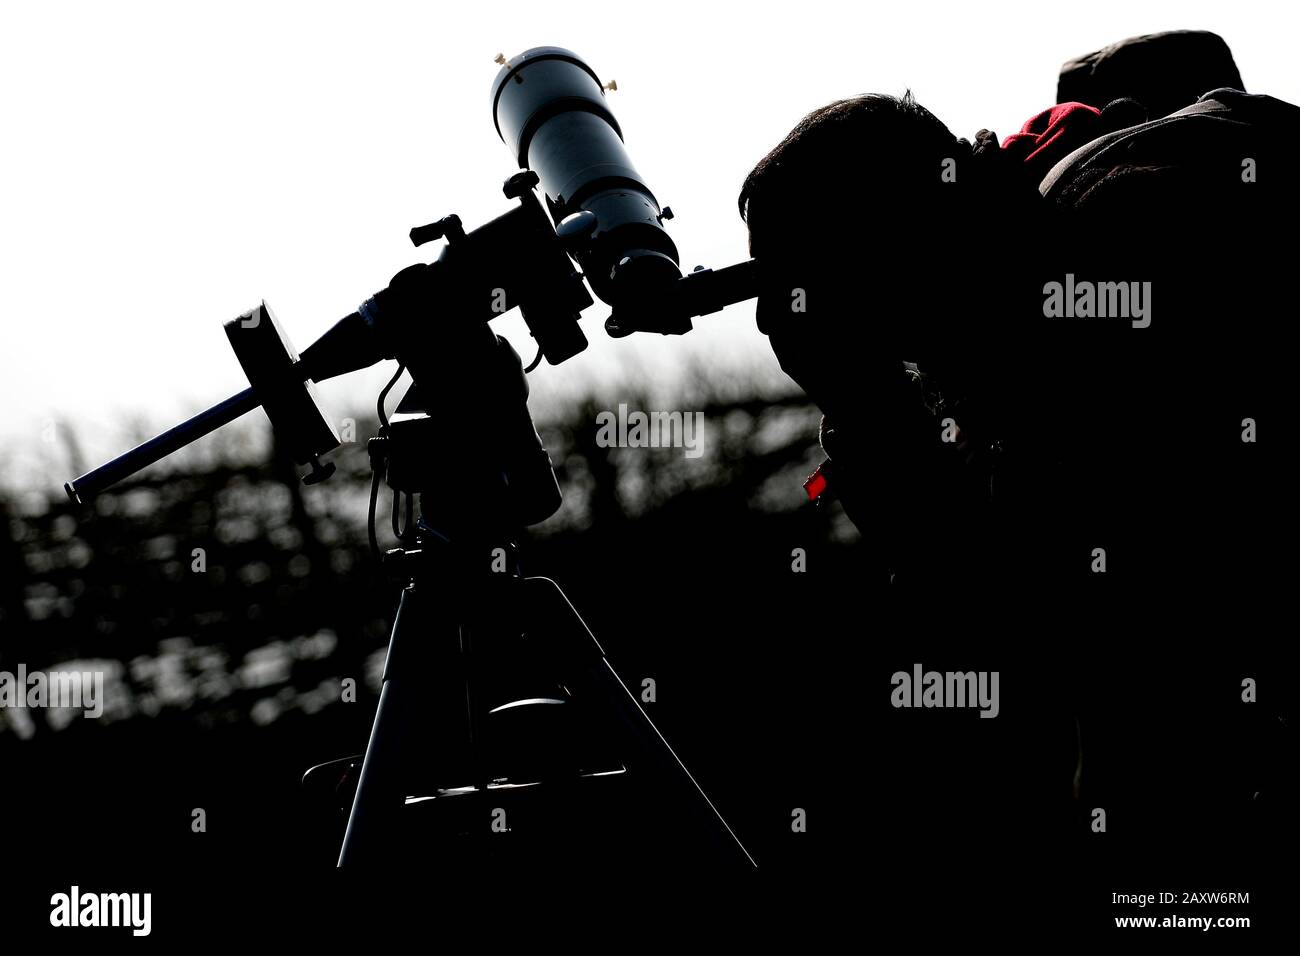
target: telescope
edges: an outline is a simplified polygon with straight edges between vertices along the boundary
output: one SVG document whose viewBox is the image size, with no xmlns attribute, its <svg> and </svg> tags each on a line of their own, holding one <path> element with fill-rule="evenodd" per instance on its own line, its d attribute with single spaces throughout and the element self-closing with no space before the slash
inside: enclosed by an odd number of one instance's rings
<svg viewBox="0 0 1300 956">
<path fill-rule="evenodd" d="M 517 531 L 550 517 L 561 506 L 561 488 L 527 407 L 527 374 L 543 359 L 556 366 L 587 348 L 578 320 L 596 296 L 612 308 L 605 327 L 615 337 L 638 331 L 684 334 L 694 319 L 756 294 L 754 262 L 682 275 L 678 250 L 663 225 L 670 217 L 632 164 L 597 73 L 568 50 L 542 46 L 505 62 L 492 86 L 493 123 L 520 168 L 503 186 L 512 209 L 468 232 L 455 214 L 410 230 L 412 243 L 446 242 L 436 261 L 410 265 L 298 355 L 266 302 L 224 324 L 227 337 L 249 381 L 249 388 L 64 486 L 77 503 L 260 405 L 309 484 L 328 478 L 334 467 L 319 460 L 341 442 L 318 403 L 312 384 L 395 357 L 413 380 L 389 421 L 380 393 L 380 431 L 367 443 L 373 470 L 368 529 L 376 554 L 375 505 L 381 478 L 393 489 L 393 530 L 400 546 L 379 555 L 383 569 L 405 583 L 393 627 L 371 736 L 365 754 L 311 768 L 303 785 L 348 803 L 348 823 L 339 854 L 340 867 L 386 862 L 410 843 L 397 828 L 430 811 L 464 821 L 465 800 L 479 798 L 503 805 L 515 791 L 551 793 L 561 820 L 580 783 L 606 806 L 610 787 L 627 776 L 669 838 L 683 832 L 743 867 L 755 862 L 614 670 L 595 638 L 555 582 L 519 573 Z M 491 707 L 474 678 L 484 647 L 493 660 L 503 647 L 533 663 L 529 677 L 543 687 L 536 695 Z M 538 348 L 529 368 L 488 323 L 518 307 Z M 612 715 L 618 738 L 590 753 L 583 741 L 600 738 L 575 729 L 598 708 Z M 430 753 L 437 755 L 438 784 L 429 796 L 411 798 Z M 558 821 L 549 830 L 568 846 L 567 827 Z M 398 527 L 398 498 L 405 499 L 406 527 Z M 436 745 L 409 748 L 421 736 Z M 523 746 L 499 742 L 523 736 Z M 468 417 L 446 411 L 469 407 Z"/>
<path fill-rule="evenodd" d="M 528 372 L 543 358 L 555 366 L 584 350 L 588 342 L 577 321 L 594 302 L 587 286 L 612 309 L 604 328 L 616 338 L 640 331 L 682 335 L 692 329 L 692 319 L 757 295 L 753 259 L 720 270 L 700 269 L 682 276 L 678 251 L 663 225 L 673 214 L 661 206 L 632 163 L 598 75 L 572 51 L 540 46 L 504 62 L 491 88 L 494 128 L 521 169 L 505 183 L 504 195 L 518 205 L 468 233 L 454 214 L 410 231 L 415 246 L 439 239 L 446 243 L 436 261 L 408 266 L 298 355 L 266 302 L 226 323 L 226 334 L 251 386 L 65 485 L 71 500 L 81 504 L 113 484 L 260 406 L 295 462 L 310 467 L 303 480 L 314 484 L 334 471 L 319 458 L 341 443 L 321 409 L 312 384 L 396 357 L 410 373 L 425 405 L 459 389 L 459 403 L 498 400 L 455 363 L 450 354 L 471 329 L 518 308 L 539 350 Z"/>
</svg>

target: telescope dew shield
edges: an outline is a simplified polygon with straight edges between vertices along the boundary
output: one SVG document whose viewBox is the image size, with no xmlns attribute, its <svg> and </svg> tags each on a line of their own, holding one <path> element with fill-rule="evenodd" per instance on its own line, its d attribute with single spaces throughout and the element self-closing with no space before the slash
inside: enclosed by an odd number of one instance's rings
<svg viewBox="0 0 1300 956">
<path fill-rule="evenodd" d="M 538 47 L 505 62 L 492 87 L 492 109 L 496 130 L 520 166 L 536 173 L 552 219 L 597 296 L 614 308 L 660 290 L 681 277 L 679 251 L 663 227 L 664 212 L 629 160 L 618 122 L 608 107 L 604 90 L 594 71 L 571 51 L 556 47 Z"/>
</svg>

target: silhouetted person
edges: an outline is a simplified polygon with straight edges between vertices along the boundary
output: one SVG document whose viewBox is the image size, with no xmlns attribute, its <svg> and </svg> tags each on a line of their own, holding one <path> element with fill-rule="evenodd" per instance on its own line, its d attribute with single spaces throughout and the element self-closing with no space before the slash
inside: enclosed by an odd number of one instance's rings
<svg viewBox="0 0 1300 956">
<path fill-rule="evenodd" d="M 985 129 L 968 142 L 910 97 L 869 95 L 834 102 L 810 114 L 748 174 L 738 200 L 765 283 L 756 314 L 783 368 L 824 412 L 821 441 L 831 461 L 830 487 L 890 573 L 892 602 L 862 609 L 872 637 L 860 651 L 864 677 L 853 734 L 876 740 L 863 788 L 877 824 L 865 845 L 976 846 L 982 858 L 1087 832 L 1090 809 L 1113 803 L 1111 827 L 1134 839 L 1201 840 L 1236 830 L 1272 765 L 1257 744 L 1266 712 L 1242 707 L 1241 679 L 1264 668 L 1261 647 L 1241 639 L 1243 609 L 1277 602 L 1279 574 L 1268 550 L 1282 496 L 1269 451 L 1246 439 L 1247 421 L 1281 430 L 1269 368 L 1286 346 L 1280 282 L 1292 256 L 1274 230 L 1294 228 L 1297 204 L 1293 170 L 1300 109 L 1272 98 L 1215 87 L 1225 69 L 1221 56 L 1186 55 L 1186 48 L 1219 49 L 1201 33 L 1134 40 L 1142 51 L 1109 50 L 1092 86 L 1069 64 L 1074 101 L 1043 112 L 1002 145 Z M 1002 714 L 994 721 L 880 709 L 889 674 L 918 661 L 931 668 L 1002 669 Z M 1084 769 L 1077 781 L 1076 717 L 1082 714 Z M 1185 95 L 1173 115 L 1147 112 L 1144 94 L 1162 109 Z M 863 622 L 838 622 L 844 632 L 861 633 Z"/>
</svg>

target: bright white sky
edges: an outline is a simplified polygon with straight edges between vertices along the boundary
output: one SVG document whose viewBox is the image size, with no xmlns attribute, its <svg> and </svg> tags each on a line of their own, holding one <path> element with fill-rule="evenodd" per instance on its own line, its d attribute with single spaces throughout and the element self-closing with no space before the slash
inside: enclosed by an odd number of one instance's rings
<svg viewBox="0 0 1300 956">
<path fill-rule="evenodd" d="M 432 256 L 409 246 L 407 229 L 454 210 L 470 228 L 508 208 L 498 189 L 514 165 L 493 131 L 488 103 L 496 56 L 540 45 L 568 46 L 620 88 L 610 96 L 636 166 L 677 217 L 670 227 L 687 265 L 728 265 L 747 253 L 734 198 L 744 174 L 803 114 L 828 100 L 861 92 L 900 93 L 907 86 L 959 136 L 987 126 L 1004 136 L 1052 101 L 1060 62 L 1127 36 L 1175 28 L 1213 29 L 1228 39 L 1249 90 L 1300 102 L 1296 5 L 1210 2 L 970 3 L 710 3 L 462 0 L 456 3 L 117 3 L 4 4 L 0 15 L 0 293 L 6 331 L 0 367 L 0 482 L 21 477 L 18 462 L 52 419 L 75 418 L 93 459 L 124 449 L 128 419 L 160 428 L 245 386 L 221 323 L 266 298 L 300 350 L 408 263 Z M 692 355 L 776 368 L 745 307 L 703 319 L 691 337 L 608 340 L 599 326 L 608 310 L 598 304 L 584 322 L 593 348 L 557 369 L 544 366 L 531 380 L 541 400 L 594 379 L 610 381 L 631 363 L 662 376 Z M 390 367 L 326 384 L 321 397 L 333 410 L 372 400 Z M 497 323 L 529 359 L 532 350 L 520 319 Z M 70 476 L 49 474 L 53 488 Z"/>
</svg>

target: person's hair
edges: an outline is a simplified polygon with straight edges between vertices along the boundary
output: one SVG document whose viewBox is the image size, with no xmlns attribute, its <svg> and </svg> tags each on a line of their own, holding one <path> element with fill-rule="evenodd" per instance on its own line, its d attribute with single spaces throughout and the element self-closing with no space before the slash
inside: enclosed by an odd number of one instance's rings
<svg viewBox="0 0 1300 956">
<path fill-rule="evenodd" d="M 825 217 L 842 220 L 870 216 L 877 220 L 892 214 L 895 225 L 911 220 L 925 222 L 941 198 L 943 163 L 961 149 L 957 139 L 939 119 L 915 101 L 909 89 L 901 98 L 887 95 L 863 95 L 833 102 L 808 114 L 747 175 L 738 198 L 739 212 L 750 228 L 751 248 L 776 240 L 777 234 L 789 229 L 799 230 L 802 222 L 827 223 Z M 850 229 L 859 228 L 863 223 L 841 222 Z"/>
</svg>

